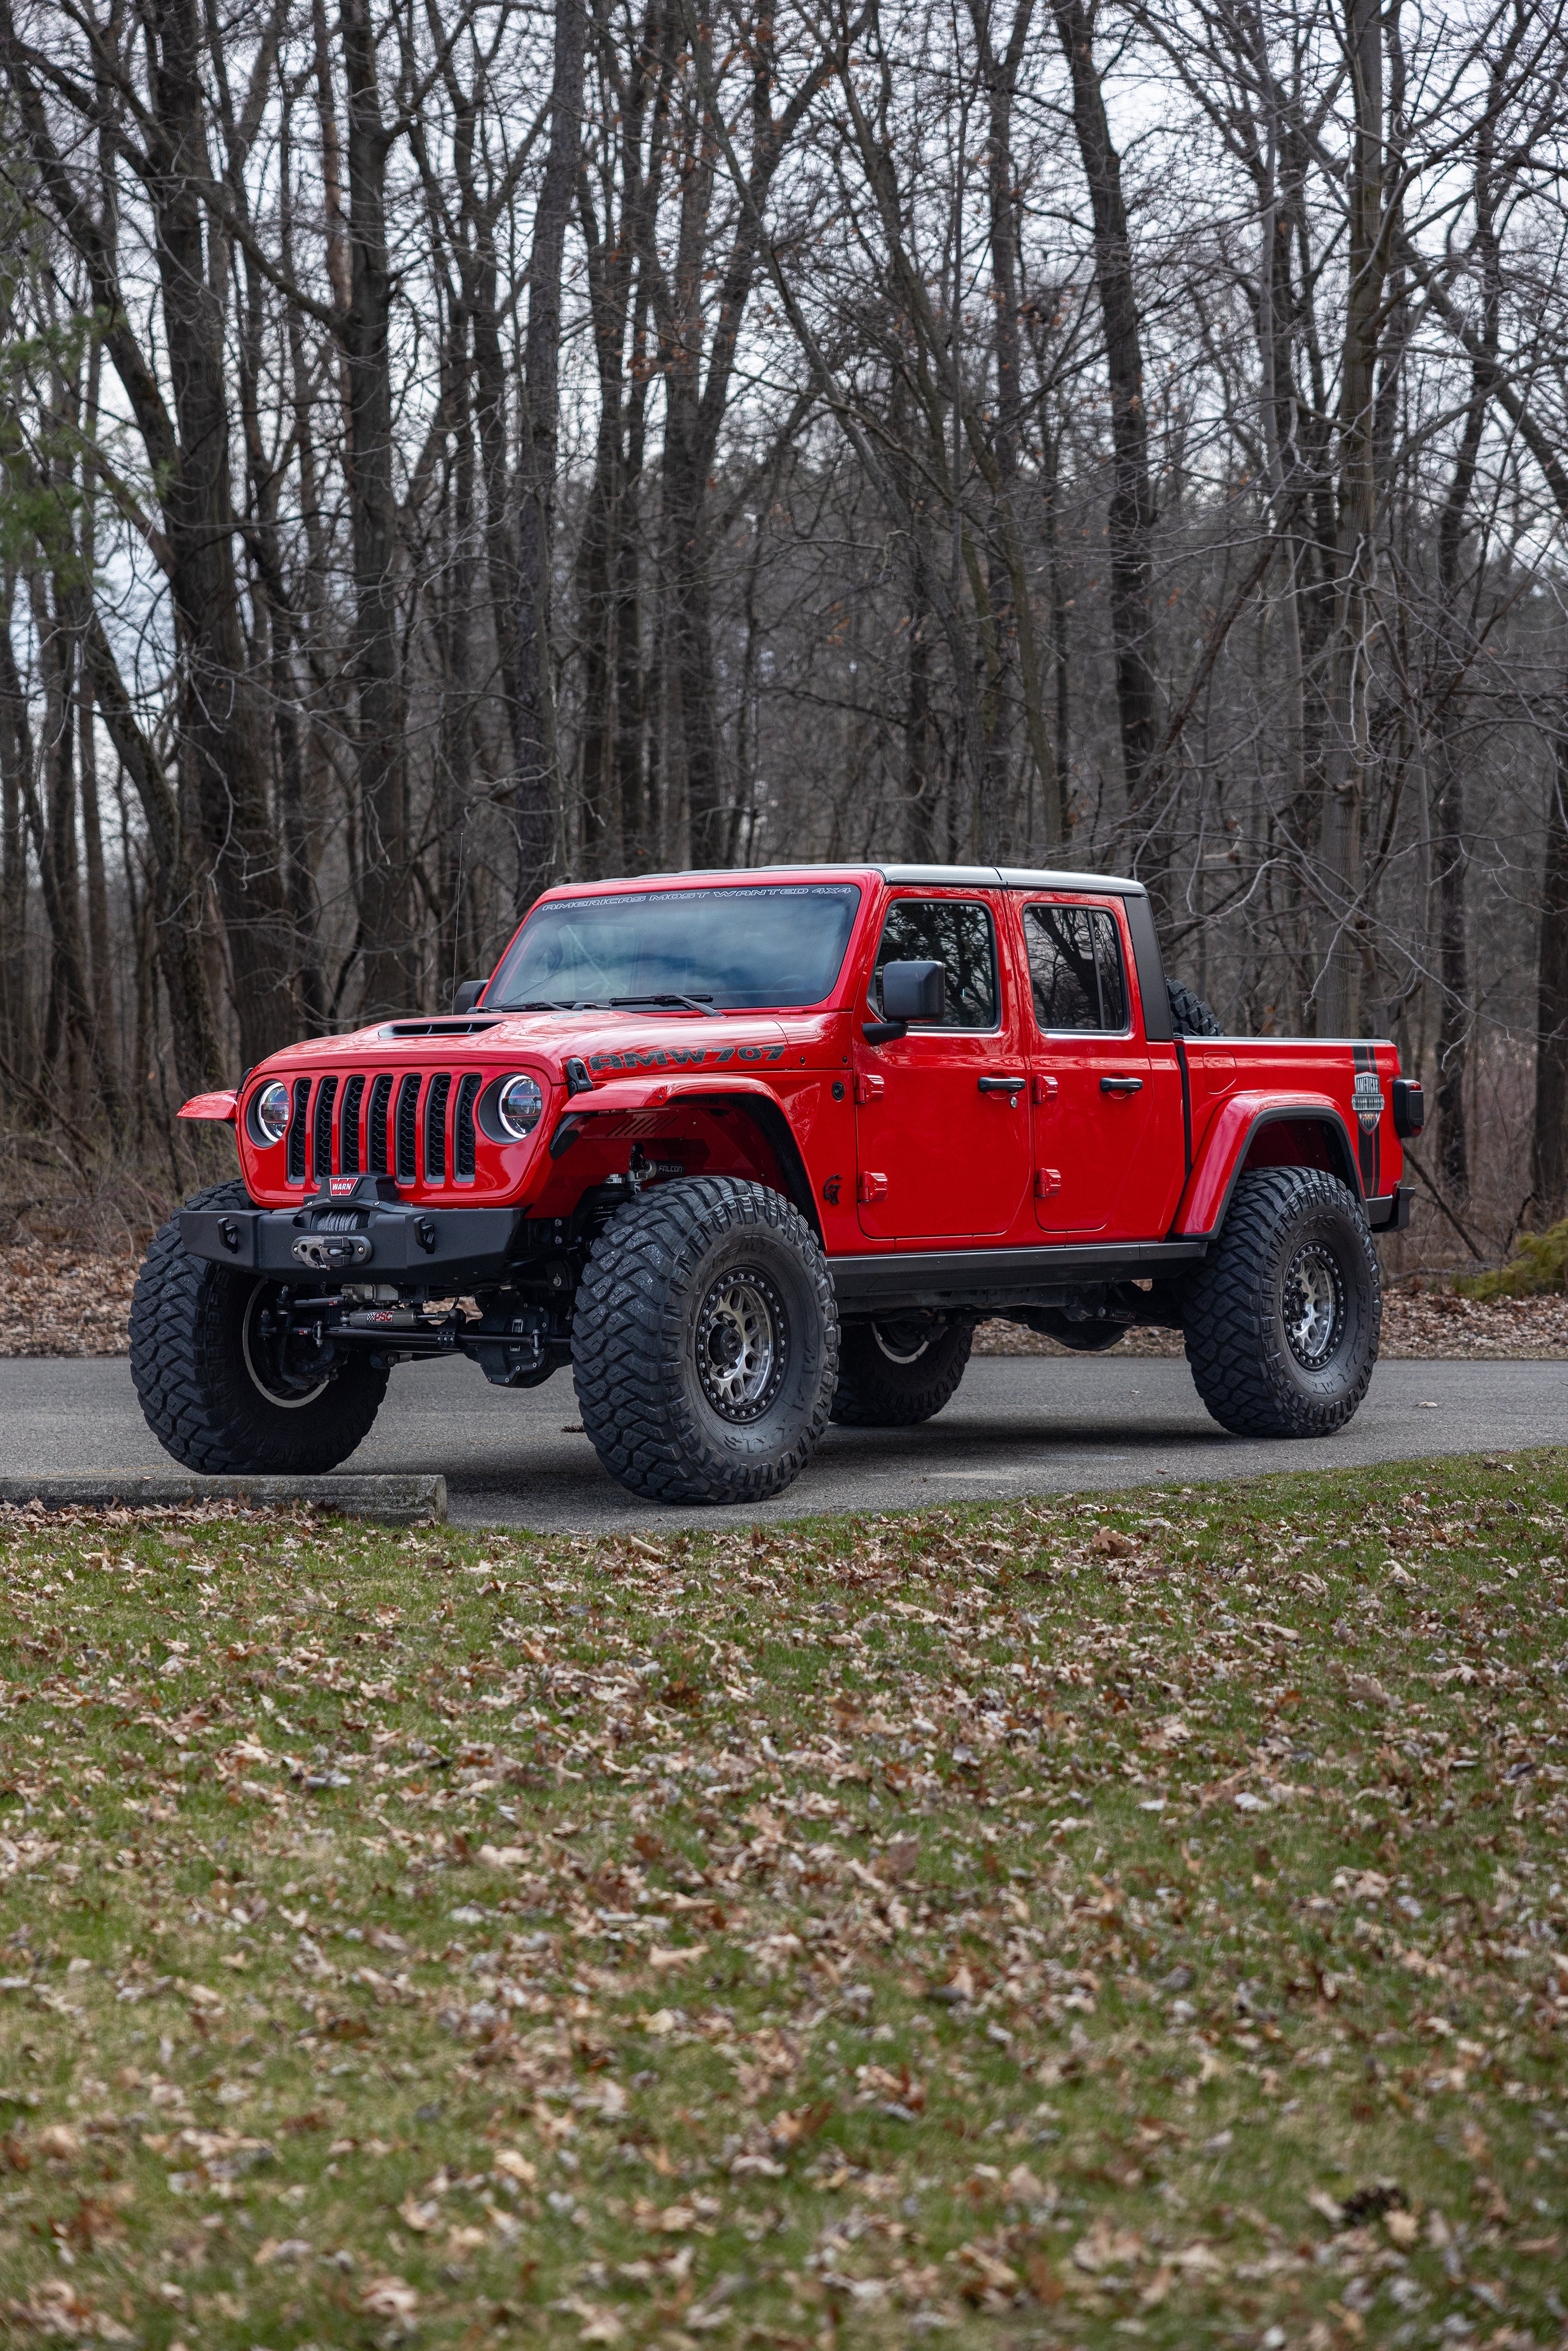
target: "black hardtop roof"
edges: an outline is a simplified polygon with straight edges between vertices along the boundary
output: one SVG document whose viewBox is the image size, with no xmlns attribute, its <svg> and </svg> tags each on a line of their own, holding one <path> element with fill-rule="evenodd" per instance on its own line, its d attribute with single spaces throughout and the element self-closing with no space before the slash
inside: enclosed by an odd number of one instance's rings
<svg viewBox="0 0 1568 2351">
<path fill-rule="evenodd" d="M 654 883 L 707 880 L 714 877 L 765 883 L 806 873 L 850 876 L 874 871 L 889 884 L 967 888 L 1045 889 L 1107 893 L 1142 898 L 1147 895 L 1145 885 L 1132 878 L 1083 872 L 975 865 L 916 864 L 870 859 L 827 862 L 802 861 L 755 868 L 688 869 L 615 878 L 619 881 Z M 570 885 L 580 890 L 592 884 Z"/>
</svg>

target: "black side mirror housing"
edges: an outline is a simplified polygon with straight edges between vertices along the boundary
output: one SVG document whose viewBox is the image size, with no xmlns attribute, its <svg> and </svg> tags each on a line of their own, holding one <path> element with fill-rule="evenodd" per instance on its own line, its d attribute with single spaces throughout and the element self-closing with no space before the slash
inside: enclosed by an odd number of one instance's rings
<svg viewBox="0 0 1568 2351">
<path fill-rule="evenodd" d="M 465 981 L 456 987 L 454 998 L 453 1009 L 455 1015 L 467 1014 L 475 1009 L 486 984 L 484 979 Z"/>
<path fill-rule="evenodd" d="M 878 1044 L 904 1037 L 910 1026 L 940 1024 L 946 1012 L 946 967 L 937 961 L 906 961 L 887 963 L 882 969 L 883 1019 L 863 1024 L 862 1032 L 868 1043 Z"/>
<path fill-rule="evenodd" d="M 940 1024 L 946 1013 L 946 973 L 944 965 L 936 961 L 888 962 L 883 967 L 882 977 L 882 1007 L 883 1019 L 911 1025 Z"/>
<path fill-rule="evenodd" d="M 1413 1138 L 1423 1133 L 1425 1115 L 1424 1090 L 1420 1081 L 1403 1077 L 1394 1079 L 1391 1086 L 1393 1122 L 1396 1134 L 1404 1139 Z"/>
</svg>

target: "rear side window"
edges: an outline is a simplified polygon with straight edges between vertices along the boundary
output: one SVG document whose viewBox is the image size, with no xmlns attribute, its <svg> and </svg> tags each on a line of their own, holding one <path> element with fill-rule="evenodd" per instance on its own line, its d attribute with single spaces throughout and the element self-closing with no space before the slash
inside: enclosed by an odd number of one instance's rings
<svg viewBox="0 0 1568 2351">
<path fill-rule="evenodd" d="M 1100 909 L 1032 903 L 1023 911 L 1035 1017 L 1041 1030 L 1121 1031 L 1127 1027 L 1127 995 L 1118 925 L 1110 912 Z"/>
<path fill-rule="evenodd" d="M 940 1027 L 951 1029 L 991 1029 L 998 1024 L 998 1001 L 995 942 L 990 913 L 981 903 L 941 900 L 899 900 L 889 906 L 878 948 L 870 993 L 879 1018 L 882 1011 L 882 969 L 888 961 L 940 961 L 946 971 L 946 1009 Z"/>
</svg>

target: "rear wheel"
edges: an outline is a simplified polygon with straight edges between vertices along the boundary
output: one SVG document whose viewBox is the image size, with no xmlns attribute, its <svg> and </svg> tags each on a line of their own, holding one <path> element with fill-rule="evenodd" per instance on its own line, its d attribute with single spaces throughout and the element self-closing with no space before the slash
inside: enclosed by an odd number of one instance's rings
<svg viewBox="0 0 1568 2351">
<path fill-rule="evenodd" d="M 1362 1205 L 1343 1184 L 1320 1170 L 1293 1168 L 1257 1171 L 1239 1177 L 1219 1239 L 1186 1287 L 1184 1311 L 1186 1355 L 1199 1393 L 1211 1416 L 1236 1434 L 1294 1437 L 1329 1435 L 1345 1425 L 1359 1408 L 1377 1358 L 1381 1317 L 1381 1276 Z"/>
<path fill-rule="evenodd" d="M 176 1219 L 169 1220 L 155 1237 L 136 1283 L 131 1319 L 131 1370 L 148 1424 L 170 1455 L 194 1471 L 217 1474 L 321 1474 L 348 1458 L 368 1434 L 385 1393 L 389 1374 L 357 1358 L 340 1364 L 292 1336 L 278 1284 L 186 1255 Z M 209 1209 L 254 1207 L 242 1183 L 230 1183 L 200 1192 L 186 1205 Z"/>
<path fill-rule="evenodd" d="M 788 1200 L 766 1186 L 726 1176 L 666 1183 L 614 1216 L 595 1243 L 574 1304 L 572 1353 L 583 1426 L 605 1467 L 632 1491 L 667 1501 L 754 1501 L 781 1491 L 804 1469 L 823 1431 L 837 1374 L 840 1334 L 827 1264 L 811 1229 Z"/>
<path fill-rule="evenodd" d="M 831 1420 L 841 1425 L 870 1426 L 907 1426 L 927 1420 L 946 1406 L 960 1383 L 971 1352 L 975 1325 L 967 1318 L 943 1322 L 916 1316 L 852 1324 L 841 1334 L 838 1382 L 831 1410 Z"/>
</svg>

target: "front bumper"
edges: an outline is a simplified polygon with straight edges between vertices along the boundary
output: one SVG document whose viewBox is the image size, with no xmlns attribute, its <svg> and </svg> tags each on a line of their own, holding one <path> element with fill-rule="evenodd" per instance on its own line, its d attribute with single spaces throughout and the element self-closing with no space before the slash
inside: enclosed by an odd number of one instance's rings
<svg viewBox="0 0 1568 2351">
<path fill-rule="evenodd" d="M 365 1279 L 449 1295 L 502 1280 L 510 1266 L 524 1211 L 517 1208 L 418 1207 L 384 1195 L 385 1179 L 365 1178 L 346 1196 L 314 1196 L 294 1209 L 185 1209 L 178 1218 L 186 1253 L 237 1270 L 295 1282 Z"/>
</svg>

